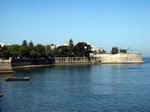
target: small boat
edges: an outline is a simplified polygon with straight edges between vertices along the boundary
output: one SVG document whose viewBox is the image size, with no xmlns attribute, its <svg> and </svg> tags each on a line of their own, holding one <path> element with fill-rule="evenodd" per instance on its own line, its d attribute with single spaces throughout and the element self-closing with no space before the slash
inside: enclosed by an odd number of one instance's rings
<svg viewBox="0 0 150 112">
<path fill-rule="evenodd" d="M 4 80 L 7 81 L 28 81 L 32 78 L 28 77 L 8 77 Z"/>
<path fill-rule="evenodd" d="M 3 95 L 3 93 L 0 93 L 0 97 L 4 96 Z"/>
</svg>

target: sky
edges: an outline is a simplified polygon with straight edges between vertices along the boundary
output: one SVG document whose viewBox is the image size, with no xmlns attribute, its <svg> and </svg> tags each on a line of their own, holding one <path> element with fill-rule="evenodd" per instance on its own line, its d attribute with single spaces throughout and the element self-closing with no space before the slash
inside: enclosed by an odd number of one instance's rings
<svg viewBox="0 0 150 112">
<path fill-rule="evenodd" d="M 44 44 L 50 44 L 52 43 L 60 45 L 64 44 L 68 39 L 72 38 L 75 43 L 82 41 L 92 44 L 93 46 L 103 48 L 110 52 L 112 47 L 126 48 L 131 48 L 135 52 L 140 52 L 146 57 L 150 57 L 150 0 L 0 0 L 0 42 L 8 44 L 21 44 L 23 40 L 31 41 L 32 40 L 35 44 L 39 43 Z"/>
</svg>

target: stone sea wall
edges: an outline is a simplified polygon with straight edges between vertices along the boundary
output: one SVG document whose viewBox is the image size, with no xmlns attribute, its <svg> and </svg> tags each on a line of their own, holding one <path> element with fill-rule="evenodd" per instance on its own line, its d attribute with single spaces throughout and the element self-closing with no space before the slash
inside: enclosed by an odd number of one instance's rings
<svg viewBox="0 0 150 112">
<path fill-rule="evenodd" d="M 103 54 L 95 55 L 89 58 L 83 57 L 55 57 L 53 61 L 53 59 L 21 59 L 21 60 L 19 59 L 11 60 L 11 58 L 8 60 L 6 60 L 0 59 L 0 73 L 7 72 L 13 71 L 12 70 L 12 66 L 14 67 L 18 66 L 35 65 L 39 65 L 62 64 L 77 64 L 75 63 L 80 64 L 96 64 L 94 63 L 99 64 L 130 64 L 143 63 L 142 57 L 141 54 L 131 53 L 124 54 L 120 53 L 118 54 Z"/>
<path fill-rule="evenodd" d="M 0 59 L 0 73 L 12 73 L 14 68 L 23 68 L 38 67 L 48 66 L 50 65 L 54 62 L 51 61 L 54 61 L 50 58 L 39 58 L 29 59 L 31 58 L 25 59 L 27 58 L 21 59 L 16 59 L 18 58 L 14 59 L 11 59 L 11 58 L 7 60 Z"/>
<path fill-rule="evenodd" d="M 0 59 L 0 73 L 6 73 L 4 72 L 8 73 L 6 72 L 12 72 L 11 59 L 11 58 L 7 60 Z"/>
<path fill-rule="evenodd" d="M 76 63 L 90 63 L 90 60 L 88 58 L 84 57 L 55 57 L 54 60 L 54 64 L 63 64 Z"/>
<path fill-rule="evenodd" d="M 117 64 L 122 64 L 129 63 L 127 64 L 134 63 L 143 63 L 143 62 L 141 54 L 132 53 L 128 53 L 124 54 L 118 53 L 120 54 L 104 54 L 94 55 L 94 56 L 89 58 L 89 59 L 85 57 L 55 57 L 54 59 L 55 64 L 61 64 L 76 63 L 92 63 L 107 64 L 112 64 L 110 63 Z"/>
<path fill-rule="evenodd" d="M 43 65 L 52 64 L 53 62 L 54 61 L 50 58 L 18 58 L 20 59 L 16 58 L 13 58 L 11 62 L 12 66 L 12 67 L 21 66 L 35 65 Z"/>
<path fill-rule="evenodd" d="M 130 53 L 122 54 L 124 53 L 121 53 L 117 54 L 101 54 L 98 56 L 96 56 L 97 60 L 98 61 L 102 63 L 100 64 L 105 64 L 109 63 L 107 64 L 112 63 L 116 64 L 121 63 L 119 64 L 126 63 L 130 63 L 128 64 L 133 63 L 143 63 L 143 60 L 141 54 L 135 53 Z"/>
</svg>

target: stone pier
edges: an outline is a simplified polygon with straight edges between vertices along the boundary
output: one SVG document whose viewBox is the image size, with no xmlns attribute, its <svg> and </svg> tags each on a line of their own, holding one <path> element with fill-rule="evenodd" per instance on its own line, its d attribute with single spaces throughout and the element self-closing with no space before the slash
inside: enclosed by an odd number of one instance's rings
<svg viewBox="0 0 150 112">
<path fill-rule="evenodd" d="M 4 59 L 6 60 L 2 59 L 0 59 L 0 71 L 1 75 L 3 73 L 13 73 L 13 72 L 11 64 L 11 58 L 7 59 L 9 60 Z"/>
</svg>

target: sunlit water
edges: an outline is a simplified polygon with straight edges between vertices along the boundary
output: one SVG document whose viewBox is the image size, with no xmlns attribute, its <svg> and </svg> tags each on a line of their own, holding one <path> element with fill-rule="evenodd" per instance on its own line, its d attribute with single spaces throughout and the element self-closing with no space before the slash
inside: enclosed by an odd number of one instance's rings
<svg viewBox="0 0 150 112">
<path fill-rule="evenodd" d="M 22 70 L 16 70 L 16 75 L 0 75 L 0 89 L 4 94 L 4 96 L 0 98 L 0 112 L 150 112 L 150 60 L 146 59 L 144 64 L 107 65 L 73 65 L 53 66 L 45 68 L 41 68 Z M 28 76 L 33 78 L 29 81 L 25 82 L 5 82 L 5 78 L 9 76 Z"/>
</svg>

